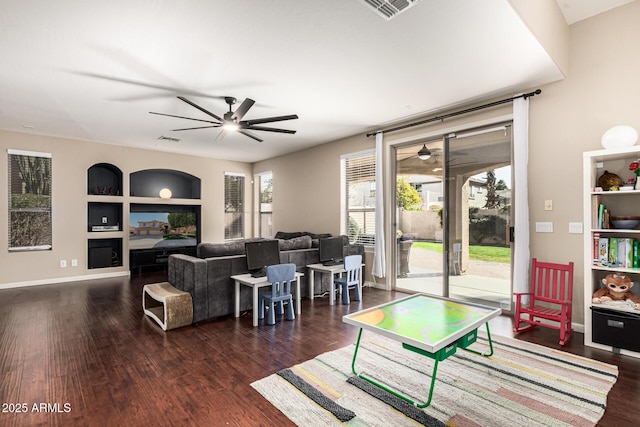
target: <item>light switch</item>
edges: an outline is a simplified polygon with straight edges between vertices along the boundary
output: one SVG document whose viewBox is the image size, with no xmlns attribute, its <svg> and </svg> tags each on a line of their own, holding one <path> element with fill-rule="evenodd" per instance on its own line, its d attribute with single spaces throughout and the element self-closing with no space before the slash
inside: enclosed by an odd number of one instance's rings
<svg viewBox="0 0 640 427">
<path fill-rule="evenodd" d="M 552 200 L 545 200 L 544 205 L 544 210 L 547 211 L 551 211 L 553 208 Z"/>
</svg>

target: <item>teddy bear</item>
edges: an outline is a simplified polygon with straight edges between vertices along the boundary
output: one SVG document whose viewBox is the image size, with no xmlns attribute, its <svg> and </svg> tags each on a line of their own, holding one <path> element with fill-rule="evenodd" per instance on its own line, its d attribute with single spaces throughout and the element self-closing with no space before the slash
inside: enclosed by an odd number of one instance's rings
<svg viewBox="0 0 640 427">
<path fill-rule="evenodd" d="M 636 310 L 640 310 L 640 297 L 630 291 L 634 284 L 629 275 L 619 272 L 609 274 L 601 280 L 604 286 L 595 291 L 592 297 L 592 302 L 596 304 L 607 301 L 629 301 Z"/>
</svg>

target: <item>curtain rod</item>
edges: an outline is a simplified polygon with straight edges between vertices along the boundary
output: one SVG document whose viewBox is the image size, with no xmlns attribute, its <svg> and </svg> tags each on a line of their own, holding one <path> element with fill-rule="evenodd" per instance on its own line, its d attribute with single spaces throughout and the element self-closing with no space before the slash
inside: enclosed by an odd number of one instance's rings
<svg viewBox="0 0 640 427">
<path fill-rule="evenodd" d="M 388 133 L 432 122 L 437 121 L 456 116 L 503 104 L 519 98 L 525 98 L 532 97 L 541 93 L 541 89 L 538 89 L 532 92 L 504 99 L 490 103 L 447 114 L 427 119 L 393 128 L 385 130 L 382 130 L 366 134 L 367 138 L 375 135 L 379 132 Z"/>
</svg>

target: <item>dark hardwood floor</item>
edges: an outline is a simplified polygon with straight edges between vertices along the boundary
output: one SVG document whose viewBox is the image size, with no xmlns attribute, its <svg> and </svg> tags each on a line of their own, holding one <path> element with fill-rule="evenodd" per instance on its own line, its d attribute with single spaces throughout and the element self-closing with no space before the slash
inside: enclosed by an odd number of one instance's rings
<svg viewBox="0 0 640 427">
<path fill-rule="evenodd" d="M 250 387 L 250 383 L 281 369 L 355 342 L 357 330 L 341 321 L 343 314 L 398 298 L 405 294 L 365 288 L 363 303 L 329 306 L 327 298 L 302 301 L 302 315 L 292 322 L 280 321 L 274 326 L 252 327 L 251 312 L 236 319 L 232 316 L 171 331 L 165 333 L 141 312 L 142 285 L 166 280 L 163 271 L 127 278 L 108 279 L 0 290 L 0 360 L 2 408 L 0 426 L 48 425 L 59 426 L 201 425 L 206 426 L 276 426 L 291 425 L 289 420 Z M 599 426 L 638 426 L 637 410 L 640 406 L 640 360 L 584 347 L 581 334 L 575 334 L 565 347 L 558 346 L 558 333 L 544 327 L 518 336 L 518 338 L 618 365 L 621 374 L 608 399 L 608 408 Z M 511 336 L 511 318 L 505 316 L 492 320 L 491 333 Z"/>
</svg>

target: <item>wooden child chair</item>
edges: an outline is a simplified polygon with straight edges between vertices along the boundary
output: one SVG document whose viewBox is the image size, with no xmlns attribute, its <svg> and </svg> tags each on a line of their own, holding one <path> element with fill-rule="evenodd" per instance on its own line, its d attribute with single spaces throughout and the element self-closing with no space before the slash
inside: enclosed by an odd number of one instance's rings
<svg viewBox="0 0 640 427">
<path fill-rule="evenodd" d="M 573 263 L 563 264 L 540 262 L 533 258 L 531 266 L 530 289 L 527 293 L 513 293 L 516 297 L 514 323 L 514 332 L 523 332 L 529 330 L 538 325 L 560 330 L 560 345 L 564 345 L 568 340 L 572 332 L 572 309 Z M 523 297 L 529 297 L 528 303 Z"/>
</svg>

